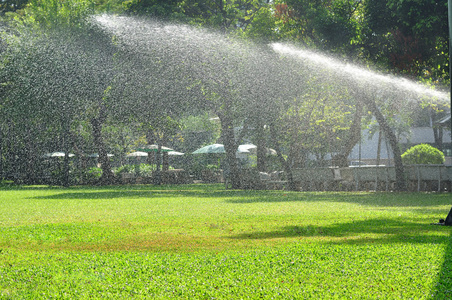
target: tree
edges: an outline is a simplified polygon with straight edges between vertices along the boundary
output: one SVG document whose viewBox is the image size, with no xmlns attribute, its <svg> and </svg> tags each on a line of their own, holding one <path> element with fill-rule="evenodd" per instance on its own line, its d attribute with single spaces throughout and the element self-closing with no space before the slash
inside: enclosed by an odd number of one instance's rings
<svg viewBox="0 0 452 300">
<path fill-rule="evenodd" d="M 245 30 L 247 26 L 251 23 L 254 17 L 259 14 L 262 7 L 268 7 L 268 1 L 256 0 L 209 0 L 199 1 L 189 0 L 181 1 L 174 0 L 170 1 L 152 0 L 147 0 L 141 1 L 135 0 L 131 0 L 124 3 L 127 12 L 132 14 L 156 17 L 166 20 L 180 21 L 197 25 L 218 29 L 224 32 L 233 32 L 237 30 Z"/>
<path fill-rule="evenodd" d="M 21 156 L 23 161 L 33 165 L 37 160 L 40 152 L 35 149 L 42 149 L 47 147 L 36 147 L 42 139 L 42 134 L 56 129 L 57 134 L 53 140 L 60 141 L 61 145 L 60 151 L 68 148 L 68 141 L 70 125 L 75 115 L 80 113 L 82 109 L 81 103 L 78 101 L 86 90 L 86 86 L 81 77 L 74 76 L 74 81 L 61 82 L 61 77 L 67 77 L 69 73 L 74 75 L 72 65 L 78 65 L 79 58 L 75 51 L 70 50 L 71 41 L 67 35 L 64 40 L 57 36 L 42 35 L 35 36 L 22 31 L 20 39 L 11 39 L 6 57 L 8 58 L 3 71 L 7 74 L 6 90 L 4 96 L 4 101 L 9 104 L 4 111 L 7 115 L 7 119 L 17 124 L 16 130 L 19 130 L 28 137 L 23 140 L 25 152 Z M 24 174 L 33 176 L 31 165 Z M 23 135 L 19 134 L 15 138 L 16 142 Z M 34 134 L 34 128 L 38 129 L 39 135 Z M 67 172 L 68 161 L 66 159 L 65 168 Z"/>
<path fill-rule="evenodd" d="M 189 87 L 193 85 L 191 66 L 194 60 L 199 60 L 198 52 L 190 45 L 191 41 L 184 36 L 192 29 L 184 26 L 175 26 L 151 19 L 134 19 L 134 24 L 139 26 L 131 28 L 134 32 L 129 32 L 130 27 L 125 24 L 120 24 L 121 20 L 117 20 L 118 27 L 112 29 L 118 49 L 115 59 L 117 73 L 112 87 L 111 94 L 113 98 L 122 100 L 109 103 L 111 109 L 115 111 L 114 118 L 120 122 L 138 124 L 145 143 L 167 146 L 168 141 L 180 130 L 179 118 L 196 111 L 199 106 L 193 95 L 195 90 Z M 160 149 L 157 153 L 157 178 L 160 170 Z M 170 31 L 171 39 L 167 38 Z"/>
<path fill-rule="evenodd" d="M 273 7 L 269 4 L 262 4 L 252 12 L 253 13 L 245 17 L 245 19 L 250 20 L 248 24 L 242 28 L 243 34 L 245 37 L 253 40 L 264 41 L 272 41 L 277 40 L 280 38 L 277 30 L 278 26 Z"/>
<path fill-rule="evenodd" d="M 448 51 L 447 2 L 435 0 L 421 1 L 405 0 L 401 1 L 391 0 L 383 1 L 364 1 L 364 19 L 365 27 L 363 45 L 365 52 L 370 59 L 398 72 L 414 76 L 424 76 L 427 69 L 432 81 L 445 77 L 449 72 L 446 68 L 448 59 Z"/>
<path fill-rule="evenodd" d="M 368 108 L 376 118 L 381 128 L 385 135 L 388 139 L 391 146 L 393 153 L 395 167 L 396 179 L 396 185 L 395 189 L 398 191 L 402 191 L 406 190 L 406 184 L 404 171 L 404 167 L 402 162 L 401 153 L 398 143 L 398 140 L 394 132 L 388 124 L 385 118 L 379 109 L 374 101 L 368 98 L 364 98 L 366 102 Z"/>
<path fill-rule="evenodd" d="M 143 15 L 147 15 L 166 18 L 170 18 L 174 14 L 180 12 L 180 3 L 183 1 L 171 0 L 144 0 L 140 1 L 134 0 L 126 1 L 125 0 L 124 5 L 128 13 Z"/>
<path fill-rule="evenodd" d="M 28 0 L 5 0 L 1 2 L 0 3 L 0 15 L 4 15 L 5 13 L 12 12 L 23 9 L 28 3 Z"/>
<path fill-rule="evenodd" d="M 335 0 L 331 1 L 319 0 L 312 1 L 302 0 L 288 0 L 276 5 L 276 16 L 280 19 L 279 26 L 283 35 L 296 40 L 311 48 L 315 48 L 333 52 L 345 53 L 350 56 L 356 52 L 359 47 L 361 24 L 360 25 L 361 18 L 360 9 L 361 11 L 362 1 L 348 0 Z"/>
<path fill-rule="evenodd" d="M 67 1 L 63 3 L 51 0 L 32 1 L 25 11 L 22 19 L 18 16 L 15 25 L 19 34 L 15 36 L 10 35 L 10 47 L 13 59 L 7 62 L 11 74 L 7 90 L 7 97 L 12 101 L 29 101 L 34 105 L 40 105 L 36 111 L 44 122 L 57 119 L 60 125 L 62 147 L 67 155 L 70 148 L 71 127 L 76 117 L 82 115 L 94 103 L 99 103 L 97 99 L 103 99 L 105 91 L 112 76 L 111 60 L 114 52 L 114 48 L 110 40 L 99 30 L 87 23 L 86 19 L 91 10 L 89 2 Z M 65 176 L 64 184 L 68 185 L 68 154 L 65 159 Z M 28 59 L 21 52 L 28 54 L 33 62 L 24 69 L 25 62 L 22 58 Z M 108 163 L 104 163 L 105 167 L 103 176 L 109 176 L 111 170 Z M 106 150 L 100 149 L 100 161 L 104 161 L 106 156 Z M 98 134 L 99 121 L 94 123 L 93 133 Z M 13 41 L 20 41 L 19 45 Z M 18 89 L 22 95 L 17 94 Z M 30 43 L 28 47 L 26 42 Z"/>
<path fill-rule="evenodd" d="M 49 0 L 31 0 L 24 12 L 24 21 L 29 25 L 38 25 L 42 28 L 53 29 L 63 29 L 61 28 L 72 29 L 81 28 L 86 25 L 86 18 L 93 12 L 92 9 L 93 5 L 91 0 L 71 0 L 67 1 Z"/>
</svg>

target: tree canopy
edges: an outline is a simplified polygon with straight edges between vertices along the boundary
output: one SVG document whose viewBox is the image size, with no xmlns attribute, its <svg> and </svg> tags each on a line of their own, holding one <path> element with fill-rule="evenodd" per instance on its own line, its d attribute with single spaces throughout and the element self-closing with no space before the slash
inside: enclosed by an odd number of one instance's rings
<svg viewBox="0 0 452 300">
<path fill-rule="evenodd" d="M 3 23 L 0 48 L 1 54 L 0 153 L 2 166 L 13 166 L 17 157 L 23 157 L 22 173 L 31 174 L 39 154 L 36 149 L 57 149 L 98 152 L 105 177 L 111 173 L 106 152 L 115 149 L 124 152 L 127 147 L 111 145 L 112 131 L 140 130 L 133 138 L 164 143 L 181 132 L 181 120 L 206 115 L 219 118 L 221 130 L 220 142 L 224 142 L 232 172 L 238 172 L 234 150 L 246 134 L 262 148 L 275 146 L 285 168 L 306 166 L 309 156 L 315 156 L 322 166 L 333 157 L 346 157 L 360 138 L 360 130 L 369 120 L 362 118 L 370 112 L 389 136 L 397 130 L 398 123 L 409 125 L 413 115 L 404 101 L 414 100 L 431 109 L 429 114 L 443 113 L 432 96 L 417 100 L 414 93 L 402 93 L 389 84 L 383 91 L 353 80 L 325 65 L 274 51 L 275 42 L 294 45 L 300 49 L 325 53 L 340 61 L 374 67 L 440 89 L 450 82 L 448 71 L 448 49 L 447 4 L 436 0 L 414 1 L 298 0 L 276 1 L 249 0 L 163 1 L 155 0 L 105 1 L 97 3 L 87 0 L 32 0 L 26 3 L 2 1 Z M 100 15 L 104 11 L 116 11 L 120 16 Z M 399 151 L 395 139 L 391 145 L 394 151 Z M 265 170 L 262 158 L 258 160 L 261 170 Z M 238 188 L 238 175 L 233 183 Z"/>
</svg>

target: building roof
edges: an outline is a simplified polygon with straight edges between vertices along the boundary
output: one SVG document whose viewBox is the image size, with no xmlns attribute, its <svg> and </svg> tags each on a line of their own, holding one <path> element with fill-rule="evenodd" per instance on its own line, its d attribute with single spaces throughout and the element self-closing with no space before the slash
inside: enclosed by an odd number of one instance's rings
<svg viewBox="0 0 452 300">
<path fill-rule="evenodd" d="M 445 126 L 450 125 L 451 119 L 451 115 L 449 114 L 448 116 L 444 117 L 435 123 L 440 125 L 442 126 Z"/>
</svg>

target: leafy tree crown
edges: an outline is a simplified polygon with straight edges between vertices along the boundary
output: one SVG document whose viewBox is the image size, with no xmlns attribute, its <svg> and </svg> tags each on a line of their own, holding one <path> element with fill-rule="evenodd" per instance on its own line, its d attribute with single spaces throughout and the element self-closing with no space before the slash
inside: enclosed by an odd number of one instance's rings
<svg viewBox="0 0 452 300">
<path fill-rule="evenodd" d="M 402 156 L 402 160 L 404 164 L 444 164 L 445 158 L 443 152 L 432 146 L 427 144 L 419 144 L 408 149 Z"/>
</svg>

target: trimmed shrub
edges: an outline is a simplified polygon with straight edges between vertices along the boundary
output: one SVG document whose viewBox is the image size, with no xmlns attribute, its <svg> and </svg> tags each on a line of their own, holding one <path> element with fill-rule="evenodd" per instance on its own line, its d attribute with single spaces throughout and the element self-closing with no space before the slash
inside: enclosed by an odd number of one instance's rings
<svg viewBox="0 0 452 300">
<path fill-rule="evenodd" d="M 86 179 L 91 182 L 92 182 L 96 181 L 100 179 L 102 175 L 102 169 L 97 167 L 92 167 L 88 169 L 86 175 Z"/>
<path fill-rule="evenodd" d="M 140 163 L 142 164 L 132 165 L 124 165 L 119 167 L 115 169 L 115 174 L 119 176 L 121 176 L 121 174 L 132 174 L 136 176 L 149 177 L 151 177 L 155 169 L 156 171 L 156 165 L 154 164 L 150 165 L 145 163 Z M 169 170 L 174 169 L 173 167 L 169 166 Z"/>
<path fill-rule="evenodd" d="M 445 158 L 443 152 L 432 146 L 427 144 L 419 144 L 408 149 L 402 156 L 402 160 L 404 164 L 442 164 L 445 162 Z"/>
</svg>

